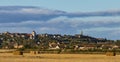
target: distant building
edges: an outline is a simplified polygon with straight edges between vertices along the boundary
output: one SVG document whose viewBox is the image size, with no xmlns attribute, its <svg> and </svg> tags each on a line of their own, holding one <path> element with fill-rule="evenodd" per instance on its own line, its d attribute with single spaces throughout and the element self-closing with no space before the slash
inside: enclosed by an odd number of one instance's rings
<svg viewBox="0 0 120 62">
<path fill-rule="evenodd" d="M 21 45 L 18 45 L 18 43 L 15 43 L 14 46 L 14 48 L 17 48 L 15 49 L 19 48 L 23 48 L 25 46 Z"/>
<path fill-rule="evenodd" d="M 31 36 L 30 34 L 30 39 L 35 39 L 36 37 L 36 32 L 34 31 L 33 30 Z"/>
<path fill-rule="evenodd" d="M 5 32 L 3 33 L 5 34 L 11 34 L 7 31 Z"/>
</svg>

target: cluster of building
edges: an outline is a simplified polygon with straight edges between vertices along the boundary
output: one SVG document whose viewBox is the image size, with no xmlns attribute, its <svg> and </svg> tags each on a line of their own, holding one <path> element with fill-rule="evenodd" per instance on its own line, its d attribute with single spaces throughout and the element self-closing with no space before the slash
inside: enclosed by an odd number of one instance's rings
<svg viewBox="0 0 120 62">
<path fill-rule="evenodd" d="M 20 37 L 24 38 L 35 39 L 37 34 L 36 34 L 35 30 L 34 32 L 33 30 L 31 34 L 25 33 L 13 33 L 5 32 L 0 34 L 2 35 L 6 35 L 12 37 L 10 38 L 16 37 Z"/>
<path fill-rule="evenodd" d="M 83 35 L 83 32 L 81 32 L 81 34 L 72 35 L 68 35 L 52 34 L 46 34 L 48 33 L 42 34 L 36 34 L 35 30 L 34 32 L 33 30 L 32 33 L 28 34 L 30 33 L 11 33 L 7 32 L 3 33 L 0 34 L 0 45 L 2 45 L 2 48 L 9 48 L 9 46 L 5 45 L 7 46 L 3 46 L 2 43 L 7 42 L 6 39 L 4 38 L 6 38 L 8 39 L 7 40 L 14 39 L 11 41 L 14 41 L 15 38 L 21 38 L 34 40 L 38 39 L 35 43 L 37 44 L 35 45 L 39 45 L 37 46 L 45 44 L 45 42 L 47 42 L 49 47 L 49 49 L 61 49 L 68 48 L 72 48 L 76 50 L 82 50 L 97 49 L 112 49 L 116 48 L 119 49 L 120 47 L 120 46 L 119 46 L 115 44 L 114 43 L 113 41 L 109 41 L 103 38 L 96 38 L 88 36 Z M 9 41 L 8 43 L 10 42 L 11 46 L 12 44 L 14 48 L 23 48 L 24 46 L 23 44 L 19 44 L 19 42 L 17 43 L 13 42 Z M 47 37 L 48 39 L 47 41 L 43 39 L 46 39 Z M 10 37 L 8 38 L 6 37 Z M 42 39 L 44 40 L 41 40 Z M 54 41 L 56 42 L 53 42 Z"/>
</svg>

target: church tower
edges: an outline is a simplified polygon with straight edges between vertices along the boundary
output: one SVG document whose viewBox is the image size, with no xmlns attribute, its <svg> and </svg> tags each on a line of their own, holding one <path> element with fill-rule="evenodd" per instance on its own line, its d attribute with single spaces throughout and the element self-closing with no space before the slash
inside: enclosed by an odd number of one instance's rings
<svg viewBox="0 0 120 62">
<path fill-rule="evenodd" d="M 36 37 L 36 32 L 34 31 L 32 31 L 32 39 L 35 39 Z"/>
</svg>

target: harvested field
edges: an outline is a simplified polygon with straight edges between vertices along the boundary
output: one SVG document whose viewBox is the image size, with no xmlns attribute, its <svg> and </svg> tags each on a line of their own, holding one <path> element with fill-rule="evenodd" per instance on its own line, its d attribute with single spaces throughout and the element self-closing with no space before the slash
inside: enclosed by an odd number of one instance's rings
<svg viewBox="0 0 120 62">
<path fill-rule="evenodd" d="M 28 53 L 26 53 L 23 55 L 17 55 L 19 56 L 14 55 L 11 53 L 0 53 L 0 62 L 120 62 L 120 56 L 119 55 L 113 56 L 100 55 L 98 54 L 99 55 L 95 54 L 42 54 L 32 55 Z"/>
</svg>

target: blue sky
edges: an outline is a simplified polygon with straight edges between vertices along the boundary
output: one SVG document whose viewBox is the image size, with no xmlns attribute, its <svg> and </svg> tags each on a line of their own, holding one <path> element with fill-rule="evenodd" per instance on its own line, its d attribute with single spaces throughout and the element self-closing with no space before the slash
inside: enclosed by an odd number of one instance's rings
<svg viewBox="0 0 120 62">
<path fill-rule="evenodd" d="M 15 5 L 20 6 L 37 6 L 46 8 L 53 9 L 61 10 L 69 12 L 84 11 L 97 11 L 106 10 L 115 9 L 119 9 L 120 8 L 119 4 L 120 6 L 120 0 L 0 0 L 0 6 L 17 6 Z"/>
<path fill-rule="evenodd" d="M 73 35 L 74 34 L 79 34 L 82 30 L 84 33 L 84 35 L 87 35 L 99 38 L 115 39 L 114 40 L 120 39 L 120 4 L 120 0 L 0 0 L 0 32 L 6 32 L 4 31 L 15 32 L 20 32 L 31 33 L 33 29 L 34 30 L 38 33 L 42 33 L 57 34 L 69 34 Z"/>
</svg>

